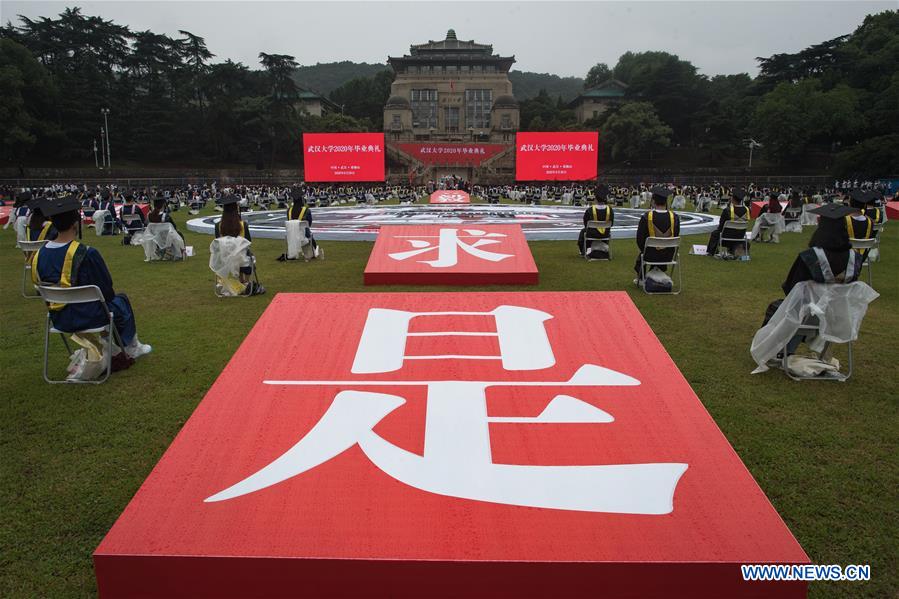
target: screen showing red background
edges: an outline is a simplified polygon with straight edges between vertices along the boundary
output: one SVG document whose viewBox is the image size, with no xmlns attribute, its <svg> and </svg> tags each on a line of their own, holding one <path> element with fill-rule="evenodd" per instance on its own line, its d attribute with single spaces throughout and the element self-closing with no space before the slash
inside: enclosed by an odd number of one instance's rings
<svg viewBox="0 0 899 599">
<path fill-rule="evenodd" d="M 305 182 L 385 181 L 384 133 L 304 133 L 303 137 Z"/>
<path fill-rule="evenodd" d="M 598 132 L 519 132 L 516 137 L 516 179 L 523 181 L 560 180 L 584 180 L 595 179 L 597 175 Z"/>
</svg>

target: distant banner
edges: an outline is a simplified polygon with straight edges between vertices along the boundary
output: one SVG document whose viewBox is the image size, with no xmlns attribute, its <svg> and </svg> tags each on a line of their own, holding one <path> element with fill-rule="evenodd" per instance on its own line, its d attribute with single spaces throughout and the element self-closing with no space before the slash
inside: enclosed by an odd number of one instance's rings
<svg viewBox="0 0 899 599">
<path fill-rule="evenodd" d="M 581 181 L 595 179 L 597 175 L 598 141 L 598 132 L 518 132 L 516 138 L 516 179 L 522 181 L 565 180 Z"/>
<path fill-rule="evenodd" d="M 385 177 L 384 133 L 305 133 L 303 136 L 305 181 L 310 182 L 369 181 L 383 181 Z"/>
<path fill-rule="evenodd" d="M 509 146 L 501 144 L 479 144 L 471 143 L 463 144 L 441 143 L 399 143 L 395 146 L 400 150 L 427 165 L 453 165 L 478 166 L 485 161 L 497 155 Z"/>
</svg>

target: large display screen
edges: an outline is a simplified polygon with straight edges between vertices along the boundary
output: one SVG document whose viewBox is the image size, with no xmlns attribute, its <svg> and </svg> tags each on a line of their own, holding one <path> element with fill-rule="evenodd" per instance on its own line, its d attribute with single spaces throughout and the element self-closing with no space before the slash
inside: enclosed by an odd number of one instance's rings
<svg viewBox="0 0 899 599">
<path fill-rule="evenodd" d="M 599 137 L 598 132 L 518 132 L 516 138 L 516 180 L 523 181 L 565 180 L 579 181 L 595 179 L 597 175 L 597 165 Z"/>
<path fill-rule="evenodd" d="M 384 181 L 385 177 L 384 133 L 303 133 L 305 182 Z"/>
</svg>

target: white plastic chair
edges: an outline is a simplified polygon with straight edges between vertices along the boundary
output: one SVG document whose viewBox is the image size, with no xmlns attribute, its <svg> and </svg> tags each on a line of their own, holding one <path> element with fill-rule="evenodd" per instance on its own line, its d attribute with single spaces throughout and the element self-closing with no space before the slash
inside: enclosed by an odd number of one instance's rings
<svg viewBox="0 0 899 599">
<path fill-rule="evenodd" d="M 75 331 L 61 331 L 53 325 L 49 310 L 47 313 L 45 335 L 43 367 L 43 377 L 45 381 L 52 384 L 67 383 L 82 383 L 99 384 L 105 382 L 111 374 L 112 352 L 109 346 L 110 339 L 118 343 L 120 347 L 124 346 L 114 325 L 113 314 L 105 305 L 105 300 L 98 286 L 92 285 L 65 288 L 61 287 L 39 285 L 37 288 L 40 295 L 46 302 L 60 304 L 79 304 L 100 302 L 107 313 L 109 318 L 108 324 L 94 328 Z M 69 334 L 106 334 L 105 373 L 101 379 L 93 380 L 58 380 L 50 379 L 48 372 L 50 335 L 55 333 L 60 335 L 70 356 L 72 352 L 65 335 Z"/>
<path fill-rule="evenodd" d="M 596 238 L 590 238 L 590 231 L 594 230 L 598 232 L 601 229 L 611 229 L 613 225 L 610 221 L 598 221 L 590 220 L 587 224 L 585 233 L 583 253 L 584 257 L 587 261 L 596 261 L 611 260 L 611 238 L 606 239 Z M 608 248 L 607 252 L 608 258 L 602 259 L 590 257 L 590 246 L 593 241 L 606 243 Z"/>
<path fill-rule="evenodd" d="M 22 290 L 23 297 L 28 298 L 37 298 L 41 297 L 39 293 L 30 294 L 27 292 L 30 284 L 33 289 L 32 276 L 32 258 L 35 252 L 42 248 L 46 244 L 48 240 L 41 240 L 39 241 L 19 241 L 19 246 L 22 250 L 25 256 L 25 261 L 23 273 Z"/>
<path fill-rule="evenodd" d="M 650 292 L 646 291 L 644 283 L 643 288 L 645 293 L 654 295 L 659 294 L 671 294 L 675 295 L 680 293 L 682 289 L 682 270 L 679 261 L 679 253 L 680 237 L 672 237 L 668 238 L 658 237 L 648 237 L 645 242 L 643 254 L 640 255 L 641 280 L 645 282 L 647 273 L 651 268 L 659 266 L 670 266 L 672 275 L 677 270 L 678 282 L 676 288 L 672 285 L 672 290 L 667 292 Z M 649 247 L 657 250 L 674 249 L 673 257 L 668 261 L 647 261 L 645 258 L 645 252 Z"/>
</svg>

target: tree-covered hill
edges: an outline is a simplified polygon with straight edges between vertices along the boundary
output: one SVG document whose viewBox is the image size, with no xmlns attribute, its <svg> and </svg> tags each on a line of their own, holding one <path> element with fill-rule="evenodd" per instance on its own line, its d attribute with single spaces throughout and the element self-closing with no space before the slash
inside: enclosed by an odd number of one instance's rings
<svg viewBox="0 0 899 599">
<path fill-rule="evenodd" d="M 371 77 L 388 67 L 383 64 L 357 63 L 349 61 L 321 63 L 313 65 L 300 65 L 293 74 L 294 81 L 302 88 L 315 91 L 326 96 L 335 89 L 353 79 Z"/>
</svg>

